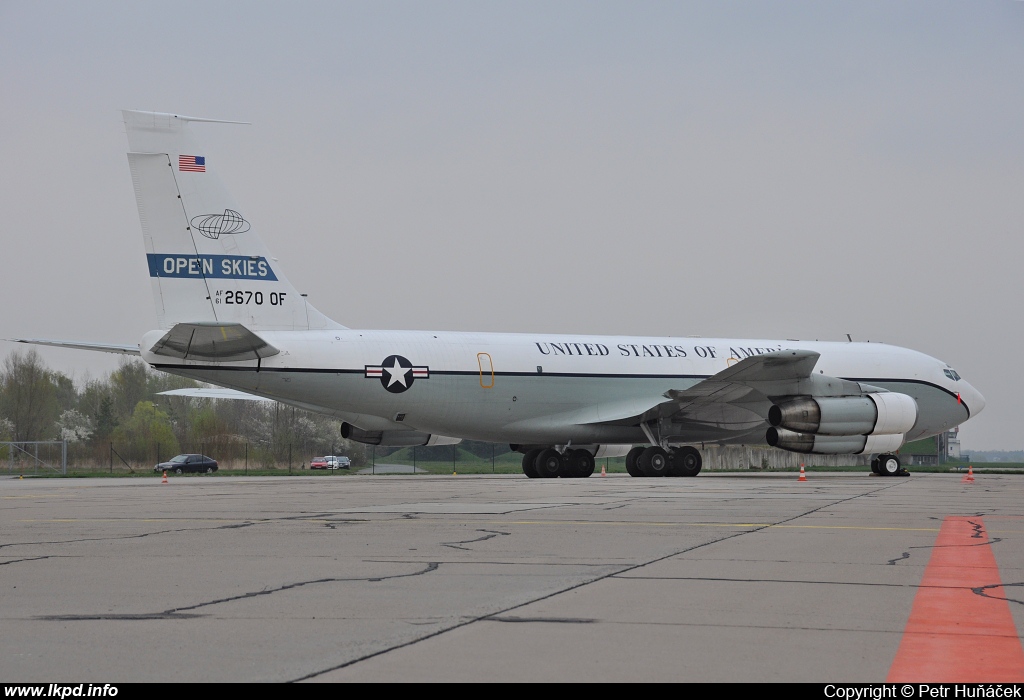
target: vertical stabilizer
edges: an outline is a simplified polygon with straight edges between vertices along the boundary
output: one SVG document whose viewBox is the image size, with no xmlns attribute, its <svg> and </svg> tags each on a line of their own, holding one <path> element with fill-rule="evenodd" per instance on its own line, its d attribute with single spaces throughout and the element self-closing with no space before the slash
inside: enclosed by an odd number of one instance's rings
<svg viewBox="0 0 1024 700">
<path fill-rule="evenodd" d="M 291 330 L 343 328 L 308 304 L 282 274 L 242 209 L 233 201 L 218 176 L 216 164 L 207 162 L 203 148 L 193 139 L 188 126 L 189 121 L 214 121 L 159 113 L 123 111 L 130 151 L 129 159 L 160 327 L 167 330 L 179 323 L 239 323 L 252 330 Z"/>
</svg>

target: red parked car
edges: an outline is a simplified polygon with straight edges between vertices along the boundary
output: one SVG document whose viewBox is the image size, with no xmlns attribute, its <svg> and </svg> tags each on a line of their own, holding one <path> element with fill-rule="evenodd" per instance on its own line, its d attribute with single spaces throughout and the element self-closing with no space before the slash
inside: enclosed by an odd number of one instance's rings
<svg viewBox="0 0 1024 700">
<path fill-rule="evenodd" d="M 315 457 L 310 463 L 310 469 L 328 469 L 328 463 L 326 457 Z"/>
</svg>

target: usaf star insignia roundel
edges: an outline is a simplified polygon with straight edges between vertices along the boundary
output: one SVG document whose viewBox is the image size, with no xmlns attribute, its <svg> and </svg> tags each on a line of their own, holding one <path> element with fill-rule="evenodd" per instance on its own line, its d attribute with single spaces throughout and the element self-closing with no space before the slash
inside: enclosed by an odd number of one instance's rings
<svg viewBox="0 0 1024 700">
<path fill-rule="evenodd" d="M 429 378 L 429 368 L 425 366 L 413 366 L 409 360 L 399 355 L 390 355 L 379 365 L 365 365 L 365 378 L 379 378 L 383 387 L 391 393 L 400 393 L 410 389 L 415 379 L 424 379 Z"/>
</svg>

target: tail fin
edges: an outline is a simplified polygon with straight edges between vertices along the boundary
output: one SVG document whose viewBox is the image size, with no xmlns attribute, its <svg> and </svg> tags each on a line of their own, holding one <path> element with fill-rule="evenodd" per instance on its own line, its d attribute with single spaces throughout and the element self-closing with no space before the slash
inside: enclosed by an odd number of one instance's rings
<svg viewBox="0 0 1024 700">
<path fill-rule="evenodd" d="M 218 176 L 216 164 L 207 162 L 203 150 L 193 139 L 188 126 L 189 121 L 215 121 L 159 113 L 123 111 L 130 150 L 128 154 L 160 327 L 167 330 L 179 323 L 239 323 L 251 330 L 292 330 L 344 328 L 310 306 L 281 273 L 241 208 L 234 203 Z"/>
</svg>

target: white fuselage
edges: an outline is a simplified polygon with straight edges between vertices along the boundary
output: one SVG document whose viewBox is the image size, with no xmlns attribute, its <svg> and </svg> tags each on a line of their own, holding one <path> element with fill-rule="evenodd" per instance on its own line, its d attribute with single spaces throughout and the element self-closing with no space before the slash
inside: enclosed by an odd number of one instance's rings
<svg viewBox="0 0 1024 700">
<path fill-rule="evenodd" d="M 212 363 L 170 360 L 143 350 L 143 358 L 155 368 L 329 414 L 365 430 L 414 430 L 433 434 L 513 444 L 627 444 L 647 441 L 639 428 L 615 423 L 664 402 L 668 390 L 683 391 L 749 356 L 787 349 L 810 350 L 821 354 L 814 371 L 914 396 L 919 408 L 918 420 L 905 438 L 911 440 L 948 430 L 981 410 L 985 400 L 969 383 L 946 376 L 947 364 L 919 352 L 879 343 L 846 343 L 699 338 L 512 334 L 412 331 L 367 331 L 346 329 L 323 331 L 261 331 L 260 336 L 281 353 L 257 362 Z M 704 425 L 681 437 L 680 442 L 764 444 L 766 423 L 731 425 L 724 421 L 716 425 Z M 155 330 L 144 338 L 141 348 L 151 348 L 164 332 Z"/>
</svg>

